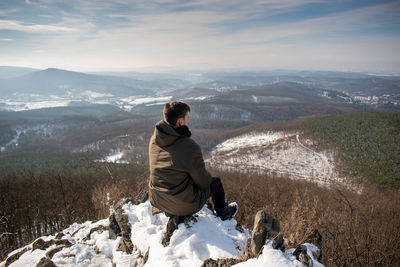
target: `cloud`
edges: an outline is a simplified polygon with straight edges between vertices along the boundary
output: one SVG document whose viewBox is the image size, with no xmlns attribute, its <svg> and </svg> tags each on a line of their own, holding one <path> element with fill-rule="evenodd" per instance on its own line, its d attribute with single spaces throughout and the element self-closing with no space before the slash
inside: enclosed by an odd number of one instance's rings
<svg viewBox="0 0 400 267">
<path fill-rule="evenodd" d="M 288 38 L 296 38 L 296 40 L 304 40 L 329 33 L 346 32 L 376 25 L 369 25 L 369 16 L 378 16 L 382 12 L 386 12 L 389 6 L 385 5 L 344 12 L 325 17 L 302 20 L 288 23 L 281 23 L 276 25 L 264 24 L 260 26 L 248 26 L 234 32 L 225 32 L 223 28 L 214 25 L 218 23 L 235 19 L 237 14 L 223 13 L 211 10 L 195 10 L 191 11 L 148 14 L 120 15 L 133 23 L 124 23 L 125 27 L 109 28 L 97 27 L 95 32 L 90 35 L 86 32 L 85 40 L 88 36 L 91 40 L 79 42 L 80 48 L 90 47 L 96 43 L 95 47 L 109 47 L 111 52 L 118 43 L 118 50 L 130 52 L 135 50 L 150 54 L 154 53 L 158 54 L 167 53 L 171 51 L 181 51 L 189 56 L 190 52 L 207 51 L 220 51 L 232 46 L 243 46 L 262 45 Z M 281 5 L 276 0 L 275 5 L 295 6 L 294 1 L 285 1 Z M 344 38 L 343 34 L 337 38 Z M 256 2 L 263 5 L 262 1 Z M 66 25 L 72 25 L 69 21 Z M 93 29 L 97 26 L 91 25 Z M 212 0 L 205 1 L 212 2 Z"/>
<path fill-rule="evenodd" d="M 72 32 L 77 30 L 72 28 L 61 26 L 53 25 L 49 25 L 31 24 L 33 25 L 24 24 L 21 22 L 13 20 L 1 20 L 0 18 L 0 30 L 13 30 L 20 31 L 28 33 L 47 33 L 68 32 Z"/>
<path fill-rule="evenodd" d="M 299 67 L 304 66 L 334 68 L 343 62 L 349 66 L 378 66 L 379 57 L 386 63 L 392 60 L 391 66 L 400 65 L 399 56 L 389 56 L 395 54 L 399 33 L 391 34 L 387 29 L 399 25 L 400 4 L 386 3 L 325 15 L 311 12 L 304 17 L 298 14 L 304 12 L 302 6 L 315 3 L 331 3 L 324 0 L 237 0 L 223 1 L 213 0 L 191 1 L 158 0 L 136 1 L 126 0 L 104 1 L 92 1 L 30 0 L 41 13 L 37 16 L 29 18 L 35 24 L 20 20 L 0 20 L 0 29 L 15 30 L 30 33 L 49 33 L 27 44 L 29 50 L 27 62 L 39 62 L 47 60 L 47 65 L 68 64 L 70 68 L 77 66 L 90 68 L 90 66 L 127 68 L 134 66 L 208 64 L 219 66 L 242 66 Z M 379 38 L 370 34 L 371 30 L 380 35 Z M 274 20 L 278 14 L 279 21 Z"/>
<path fill-rule="evenodd" d="M 0 38 L 0 41 L 13 41 L 13 39 L 7 38 Z"/>
<path fill-rule="evenodd" d="M 296 8 L 297 6 L 321 1 L 306 0 L 300 1 L 287 0 L 283 1 L 274 0 L 264 1 L 240 1 L 234 0 L 228 1 L 204 0 L 199 3 L 205 6 L 186 11 L 176 11 L 162 12 L 156 8 L 153 12 L 141 14 L 108 14 L 112 18 L 124 18 L 125 22 L 120 28 L 116 28 L 111 31 L 99 29 L 97 35 L 98 39 L 107 39 L 107 34 L 117 39 L 125 40 L 125 44 L 130 40 L 136 44 L 144 42 L 160 42 L 165 47 L 171 45 L 186 50 L 190 49 L 184 44 L 203 49 L 225 46 L 241 46 L 263 44 L 290 38 L 300 39 L 315 38 L 331 34 L 338 34 L 338 39 L 344 38 L 350 33 L 359 35 L 363 30 L 365 35 L 370 30 L 396 23 L 397 15 L 400 11 L 389 4 L 383 4 L 337 13 L 327 16 L 299 20 L 292 22 L 284 22 L 276 23 L 264 21 L 260 23 L 241 25 L 241 21 L 245 20 L 250 16 L 263 16 L 270 11 L 277 10 L 276 12 L 288 12 L 287 9 Z M 191 6 L 199 2 L 184 2 L 175 5 L 180 7 Z M 233 5 L 240 5 L 241 8 L 232 9 Z M 227 32 L 227 27 L 235 29 Z M 147 5 L 148 10 L 154 1 Z M 236 28 L 232 25 L 241 26 Z M 258 10 L 256 14 L 253 10 Z"/>
<path fill-rule="evenodd" d="M 397 14 L 400 14 L 400 5 L 381 4 L 378 5 L 337 13 L 327 16 L 300 20 L 293 22 L 289 22 L 270 25 L 266 23 L 259 26 L 245 27 L 234 32 L 224 34 L 225 38 L 231 40 L 231 45 L 251 45 L 266 44 L 270 42 L 279 41 L 284 42 L 284 39 L 291 39 L 291 41 L 304 41 L 321 38 L 321 40 L 332 34 L 337 41 L 346 42 L 347 36 L 357 36 L 370 35 L 370 32 L 379 29 L 383 29 L 387 30 L 389 26 L 400 25 L 400 20 Z"/>
</svg>

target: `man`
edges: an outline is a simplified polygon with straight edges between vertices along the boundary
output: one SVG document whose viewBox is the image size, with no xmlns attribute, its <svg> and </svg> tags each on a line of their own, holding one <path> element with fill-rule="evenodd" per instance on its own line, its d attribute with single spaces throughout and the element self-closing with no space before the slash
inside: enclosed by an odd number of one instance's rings
<svg viewBox="0 0 400 267">
<path fill-rule="evenodd" d="M 237 203 L 227 204 L 223 187 L 219 178 L 212 178 L 205 167 L 201 150 L 199 146 L 194 140 L 190 138 L 191 133 L 188 127 L 190 107 L 184 103 L 176 101 L 164 104 L 163 115 L 164 119 L 156 124 L 154 132 L 149 144 L 149 159 L 150 169 L 149 198 L 152 205 L 167 214 L 167 216 L 178 216 L 181 218 L 192 215 L 201 209 L 211 195 L 214 206 L 217 215 L 223 220 L 231 219 L 237 213 Z"/>
</svg>

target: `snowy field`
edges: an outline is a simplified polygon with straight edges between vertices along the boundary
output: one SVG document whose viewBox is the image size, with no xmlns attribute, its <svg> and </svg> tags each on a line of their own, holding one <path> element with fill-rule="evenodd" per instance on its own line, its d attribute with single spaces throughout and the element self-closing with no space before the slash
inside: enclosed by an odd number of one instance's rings
<svg viewBox="0 0 400 267">
<path fill-rule="evenodd" d="M 72 100 L 68 100 L 64 99 L 66 100 L 61 100 L 29 101 L 18 101 L 4 100 L 0 100 L 1 109 L 9 111 L 17 111 L 30 110 L 46 108 L 57 107 L 64 107 L 69 105 L 71 101 Z"/>
<path fill-rule="evenodd" d="M 153 97 L 133 96 L 121 98 L 110 94 L 105 94 L 86 90 L 80 93 L 70 94 L 62 97 L 56 96 L 25 95 L 22 95 L 15 98 L 19 100 L 3 99 L 0 98 L 0 110 L 15 111 L 21 111 L 57 107 L 64 107 L 69 106 L 71 102 L 78 101 L 76 102 L 82 101 L 89 102 L 93 104 L 105 104 L 116 105 L 121 109 L 129 111 L 133 108 L 138 105 L 144 104 L 148 106 L 153 105 L 161 105 L 171 100 L 173 96 L 157 97 Z"/>
<path fill-rule="evenodd" d="M 69 106 L 73 101 L 84 101 L 89 102 L 95 104 L 109 104 L 113 103 L 114 96 L 110 94 L 104 94 L 87 90 L 79 93 L 75 93 L 68 91 L 63 96 L 49 95 L 23 94 L 16 94 L 13 99 L 0 99 L 0 109 L 10 111 L 19 111 L 40 109 L 44 108 L 63 107 Z"/>
<path fill-rule="evenodd" d="M 156 105 L 161 105 L 165 103 L 170 101 L 172 98 L 172 96 L 158 97 L 142 97 L 130 96 L 132 97 L 122 98 L 120 100 L 116 101 L 118 105 L 120 108 L 128 111 L 132 110 L 135 106 L 139 105 L 144 104 L 147 106 Z"/>
<path fill-rule="evenodd" d="M 338 182 L 343 182 L 343 178 L 339 178 L 334 166 L 334 154 L 329 152 L 317 153 L 303 144 L 312 144 L 312 140 L 300 140 L 299 135 L 294 132 L 289 133 L 279 132 L 254 132 L 229 139 L 216 146 L 206 161 L 211 167 L 229 170 L 235 170 L 239 169 L 248 172 L 265 173 L 280 176 L 287 176 L 291 178 L 304 179 L 326 185 Z"/>
<path fill-rule="evenodd" d="M 195 215 L 197 222 L 191 222 L 188 228 L 183 224 L 173 233 L 168 246 L 164 247 L 161 242 L 167 224 L 168 218 L 163 214 L 152 215 L 151 205 L 149 201 L 138 205 L 127 203 L 123 207 L 128 216 L 131 227 L 131 239 L 134 245 L 134 250 L 131 255 L 118 250 L 121 240 L 120 236 L 115 240 L 110 239 L 108 228 L 109 222 L 107 218 L 93 223 L 89 221 L 81 224 L 75 223 L 63 231 L 64 235 L 62 239 L 68 240 L 72 245 L 68 247 L 64 247 L 51 257 L 56 266 L 110 266 L 122 267 L 133 266 L 201 266 L 206 258 L 240 258 L 247 239 L 250 237 L 250 231 L 245 228 L 243 233 L 237 230 L 235 220 L 222 221 L 212 213 L 209 209 L 205 207 Z M 236 266 L 305 266 L 292 255 L 294 249 L 290 249 L 285 252 L 273 249 L 268 240 L 260 256 L 238 264 Z M 43 250 L 39 248 L 32 251 L 32 244 L 9 253 L 9 257 L 25 249 L 27 250 L 18 259 L 10 265 L 11 267 L 34 266 L 50 251 L 56 248 L 55 244 Z M 313 260 L 316 267 L 322 266 L 318 261 L 314 260 L 312 250 L 317 248 L 313 245 L 306 243 L 308 249 L 307 253 Z M 54 236 L 42 237 L 43 241 L 49 241 L 56 238 Z M 145 263 L 144 256 L 148 251 L 148 258 Z M 0 267 L 4 267 L 6 262 L 1 262 Z"/>
</svg>

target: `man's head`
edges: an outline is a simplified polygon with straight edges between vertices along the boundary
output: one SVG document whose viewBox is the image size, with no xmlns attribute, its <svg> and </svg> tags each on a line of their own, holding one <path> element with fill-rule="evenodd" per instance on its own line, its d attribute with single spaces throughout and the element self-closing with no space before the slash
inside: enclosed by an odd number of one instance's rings
<svg viewBox="0 0 400 267">
<path fill-rule="evenodd" d="M 188 126 L 188 114 L 190 111 L 190 107 L 185 103 L 177 101 L 172 101 L 174 102 L 165 103 L 163 112 L 164 120 L 165 121 L 170 125 L 176 127 L 184 125 Z"/>
</svg>

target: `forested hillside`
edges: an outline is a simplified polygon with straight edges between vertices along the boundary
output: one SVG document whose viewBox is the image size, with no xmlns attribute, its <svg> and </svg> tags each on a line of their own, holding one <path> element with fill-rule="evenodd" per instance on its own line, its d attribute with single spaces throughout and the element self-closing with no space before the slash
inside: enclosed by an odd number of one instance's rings
<svg viewBox="0 0 400 267">
<path fill-rule="evenodd" d="M 325 145 L 332 146 L 338 149 L 341 160 L 347 164 L 353 174 L 367 179 L 371 182 L 391 187 L 396 189 L 400 188 L 400 113 L 365 113 L 363 114 L 345 114 L 321 117 L 310 120 L 302 126 L 305 133 L 313 138 L 321 145 Z"/>
</svg>

